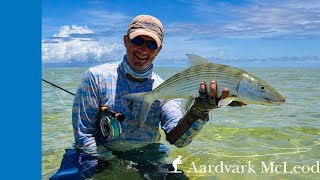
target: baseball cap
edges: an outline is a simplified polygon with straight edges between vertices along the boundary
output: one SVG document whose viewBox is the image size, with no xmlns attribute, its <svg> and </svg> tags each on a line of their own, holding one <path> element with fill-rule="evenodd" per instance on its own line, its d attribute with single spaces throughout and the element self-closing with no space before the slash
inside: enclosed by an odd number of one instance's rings
<svg viewBox="0 0 320 180">
<path fill-rule="evenodd" d="M 164 32 L 162 24 L 159 19 L 149 15 L 138 15 L 133 19 L 129 25 L 127 33 L 129 35 L 130 39 L 132 39 L 140 35 L 145 35 L 149 36 L 155 40 L 159 48 L 162 43 L 163 39 L 163 34 Z"/>
</svg>

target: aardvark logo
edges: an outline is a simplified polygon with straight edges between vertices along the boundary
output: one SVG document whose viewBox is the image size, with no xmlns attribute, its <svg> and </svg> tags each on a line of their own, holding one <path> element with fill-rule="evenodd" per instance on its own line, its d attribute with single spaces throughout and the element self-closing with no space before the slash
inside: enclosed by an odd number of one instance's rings
<svg viewBox="0 0 320 180">
<path fill-rule="evenodd" d="M 178 158 L 177 158 L 174 160 L 173 160 L 172 164 L 174 168 L 174 171 L 168 171 L 171 173 L 181 173 L 183 172 L 176 170 L 178 169 L 177 165 L 178 167 L 178 164 L 182 164 L 181 158 L 183 157 L 179 155 Z"/>
</svg>

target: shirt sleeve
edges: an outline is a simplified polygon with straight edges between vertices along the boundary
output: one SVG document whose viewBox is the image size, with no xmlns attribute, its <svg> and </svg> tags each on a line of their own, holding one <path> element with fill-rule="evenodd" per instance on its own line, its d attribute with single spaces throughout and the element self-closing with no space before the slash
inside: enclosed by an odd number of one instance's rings
<svg viewBox="0 0 320 180">
<path fill-rule="evenodd" d="M 96 153 L 97 151 L 95 136 L 97 133 L 97 126 L 96 126 L 98 119 L 99 108 L 98 97 L 98 89 L 93 76 L 91 72 L 88 70 L 84 73 L 82 81 L 79 86 L 76 92 L 72 112 L 72 122 L 74 131 L 75 143 L 76 147 L 89 153 Z"/>
<path fill-rule="evenodd" d="M 177 140 L 174 144 L 176 147 L 181 148 L 186 146 L 192 142 L 192 141 L 200 131 L 207 122 L 208 121 L 198 120 L 197 121 L 193 123 L 187 131 Z"/>
<path fill-rule="evenodd" d="M 72 121 L 74 133 L 75 143 L 75 147 L 83 151 L 88 154 L 95 156 L 102 154 L 101 151 L 103 151 L 104 158 L 110 154 L 111 159 L 111 152 L 108 153 L 106 149 L 102 147 L 97 139 L 98 130 L 99 114 L 99 90 L 98 85 L 93 74 L 88 70 L 84 74 L 81 82 L 76 92 L 73 105 L 72 112 Z"/>
<path fill-rule="evenodd" d="M 183 117 L 181 109 L 181 101 L 178 99 L 171 99 L 162 105 L 161 110 L 161 125 L 163 130 L 167 133 L 168 133 L 178 124 L 179 120 Z M 202 128 L 206 123 L 208 119 L 207 120 L 208 116 L 205 121 L 201 120 L 198 120 L 192 124 L 188 130 L 174 143 L 175 146 L 180 148 L 186 146 L 191 143 L 194 137 L 199 133 Z"/>
</svg>

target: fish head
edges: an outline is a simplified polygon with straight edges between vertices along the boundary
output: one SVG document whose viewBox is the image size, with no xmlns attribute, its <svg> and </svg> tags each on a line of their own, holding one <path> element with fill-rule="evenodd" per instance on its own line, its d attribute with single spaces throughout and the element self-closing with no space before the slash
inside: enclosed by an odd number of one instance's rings
<svg viewBox="0 0 320 180">
<path fill-rule="evenodd" d="M 243 102 L 247 104 L 255 104 L 270 105 L 274 106 L 275 105 L 279 105 L 285 102 L 285 100 L 281 94 L 276 90 L 264 81 L 256 77 L 246 74 L 242 74 L 243 77 L 239 83 L 238 89 L 238 93 L 239 99 Z"/>
</svg>

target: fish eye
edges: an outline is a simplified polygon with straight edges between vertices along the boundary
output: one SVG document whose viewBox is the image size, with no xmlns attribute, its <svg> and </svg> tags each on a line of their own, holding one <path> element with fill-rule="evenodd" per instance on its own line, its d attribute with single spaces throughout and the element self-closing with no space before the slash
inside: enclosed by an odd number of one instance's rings
<svg viewBox="0 0 320 180">
<path fill-rule="evenodd" d="M 260 91 L 264 92 L 266 89 L 265 85 L 260 85 L 259 88 Z"/>
</svg>

